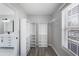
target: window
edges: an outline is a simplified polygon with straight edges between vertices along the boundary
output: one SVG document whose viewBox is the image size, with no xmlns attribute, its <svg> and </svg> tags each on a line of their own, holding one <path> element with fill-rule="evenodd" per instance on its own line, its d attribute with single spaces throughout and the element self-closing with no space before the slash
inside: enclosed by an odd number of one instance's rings
<svg viewBox="0 0 79 59">
<path fill-rule="evenodd" d="M 62 46 L 71 52 L 75 55 L 79 55 L 79 4 L 70 4 L 69 6 L 62 11 Z"/>
</svg>

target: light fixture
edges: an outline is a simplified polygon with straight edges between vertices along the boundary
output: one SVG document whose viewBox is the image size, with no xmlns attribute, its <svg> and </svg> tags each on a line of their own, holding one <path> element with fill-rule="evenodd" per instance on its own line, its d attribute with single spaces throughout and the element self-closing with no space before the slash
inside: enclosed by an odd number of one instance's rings
<svg viewBox="0 0 79 59">
<path fill-rule="evenodd" d="M 10 20 L 6 18 L 2 18 L 2 22 L 7 23 L 5 22 L 10 22 Z"/>
</svg>

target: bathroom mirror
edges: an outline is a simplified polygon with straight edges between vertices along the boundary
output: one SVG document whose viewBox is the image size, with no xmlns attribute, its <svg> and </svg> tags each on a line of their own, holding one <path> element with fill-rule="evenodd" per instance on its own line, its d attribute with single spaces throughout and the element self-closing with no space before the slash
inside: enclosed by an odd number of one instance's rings
<svg viewBox="0 0 79 59">
<path fill-rule="evenodd" d="M 9 34 L 13 32 L 14 32 L 14 21 L 15 20 L 11 19 L 4 17 L 5 18 L 0 18 L 0 34 L 4 34 L 5 33 Z"/>
</svg>

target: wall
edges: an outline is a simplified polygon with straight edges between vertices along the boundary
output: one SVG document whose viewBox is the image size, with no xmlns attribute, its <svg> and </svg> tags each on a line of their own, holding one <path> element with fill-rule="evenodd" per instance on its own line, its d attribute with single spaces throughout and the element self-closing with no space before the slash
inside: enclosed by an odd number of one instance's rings
<svg viewBox="0 0 79 59">
<path fill-rule="evenodd" d="M 47 22 L 53 18 L 50 16 L 27 16 L 27 20 L 28 18 L 29 22 L 34 23 L 49 23 Z"/>
<path fill-rule="evenodd" d="M 26 56 L 30 48 L 30 42 L 31 32 L 31 28 L 30 23 L 27 22 L 27 19 L 24 19 L 20 20 L 20 22 L 21 28 L 20 26 L 21 32 L 20 30 L 21 35 L 20 33 L 21 37 L 20 36 L 21 39 L 21 43 L 20 41 L 21 47 L 21 56 Z"/>
<path fill-rule="evenodd" d="M 12 10 L 4 5 L 5 4 L 0 3 L 0 15 L 13 15 L 14 14 L 13 10 Z"/>
<path fill-rule="evenodd" d="M 62 45 L 62 24 L 61 26 L 62 22 L 62 16 L 61 11 L 58 11 L 56 15 L 53 16 L 53 19 L 56 19 L 54 21 L 48 24 L 48 36 L 49 42 L 48 40 L 49 45 L 53 47 L 55 50 L 57 54 L 58 55 L 62 56 L 66 56 L 73 55 L 68 51 L 63 49 L 61 43 Z M 66 6 L 68 5 L 64 6 L 64 9 Z"/>
<path fill-rule="evenodd" d="M 4 33 L 4 29 L 3 31 L 4 27 L 3 21 L 2 23 L 0 19 L 0 34 L 3 34 Z"/>
</svg>

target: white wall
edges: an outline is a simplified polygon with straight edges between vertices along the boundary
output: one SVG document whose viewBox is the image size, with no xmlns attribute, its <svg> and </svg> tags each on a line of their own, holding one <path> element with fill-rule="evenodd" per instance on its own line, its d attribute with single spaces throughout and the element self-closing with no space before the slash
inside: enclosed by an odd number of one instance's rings
<svg viewBox="0 0 79 59">
<path fill-rule="evenodd" d="M 28 18 L 29 22 L 34 23 L 49 23 L 47 22 L 53 18 L 50 16 L 27 16 L 27 20 Z"/>
<path fill-rule="evenodd" d="M 14 13 L 14 11 L 7 7 L 5 5 L 0 3 L 0 15 L 13 15 Z"/>
<path fill-rule="evenodd" d="M 0 34 L 3 34 L 4 33 L 4 29 L 3 31 L 4 27 L 3 21 L 2 23 L 0 19 Z"/>
<path fill-rule="evenodd" d="M 21 56 L 26 56 L 28 53 L 30 49 L 30 45 L 31 33 L 31 24 L 27 22 L 27 19 L 21 19 L 20 22 L 20 30 L 21 28 L 20 33 L 21 38 L 20 36 L 21 39 L 20 41 L 21 47 Z"/>
<path fill-rule="evenodd" d="M 49 42 L 48 40 L 49 44 L 50 45 L 55 49 L 55 50 L 57 54 L 58 55 L 63 56 L 67 56 L 72 55 L 72 54 L 66 51 L 62 48 L 62 20 L 61 22 L 62 18 L 61 15 L 62 17 L 61 11 L 59 11 L 59 13 L 58 11 L 56 15 L 54 15 L 53 19 L 54 19 L 56 20 L 48 24 L 48 38 Z M 64 9 L 66 7 L 65 5 Z"/>
<path fill-rule="evenodd" d="M 26 55 L 26 34 L 27 36 L 26 29 L 27 31 L 26 26 L 26 19 L 21 19 L 20 23 L 20 27 L 21 31 L 20 30 L 21 34 L 20 32 L 21 40 L 20 39 L 21 43 L 20 41 L 21 46 L 21 53 L 22 57 L 24 55 Z"/>
</svg>

